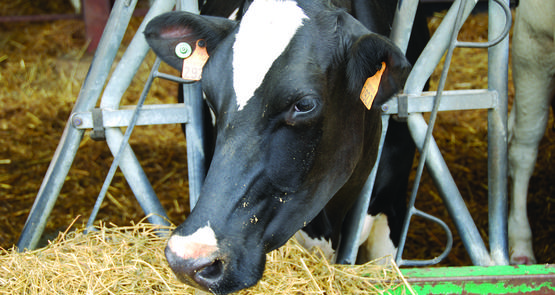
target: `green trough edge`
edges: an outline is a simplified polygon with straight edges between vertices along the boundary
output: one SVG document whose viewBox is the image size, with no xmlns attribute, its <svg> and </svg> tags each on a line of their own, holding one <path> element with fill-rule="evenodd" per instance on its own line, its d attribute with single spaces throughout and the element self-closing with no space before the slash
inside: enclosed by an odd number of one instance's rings
<svg viewBox="0 0 555 295">
<path fill-rule="evenodd" d="M 400 269 L 403 275 L 416 294 L 555 294 L 555 265 L 551 264 L 544 265 L 495 266 L 444 267 L 432 268 L 420 268 Z M 400 288 L 391 294 L 410 294 L 410 291 L 404 288 Z"/>
</svg>

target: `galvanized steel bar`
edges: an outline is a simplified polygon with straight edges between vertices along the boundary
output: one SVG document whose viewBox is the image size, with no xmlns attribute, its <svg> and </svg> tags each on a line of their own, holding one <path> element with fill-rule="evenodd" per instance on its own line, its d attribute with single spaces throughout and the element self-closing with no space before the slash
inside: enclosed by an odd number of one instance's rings
<svg viewBox="0 0 555 295">
<path fill-rule="evenodd" d="M 108 82 L 100 103 L 100 108 L 105 109 L 118 109 L 123 95 L 128 88 L 132 80 L 136 74 L 146 55 L 150 49 L 142 32 L 150 20 L 161 13 L 169 11 L 175 6 L 175 0 L 158 0 L 155 1 L 143 20 L 136 33 L 114 71 Z"/>
<path fill-rule="evenodd" d="M 19 251 L 36 248 L 38 242 L 44 230 L 48 218 L 56 201 L 72 163 L 83 135 L 83 130 L 74 129 L 68 120 L 58 146 L 44 178 L 17 245 Z M 114 6 L 90 68 L 89 72 L 84 82 L 72 112 L 90 111 L 94 107 L 107 79 L 110 69 L 122 40 L 125 30 L 133 13 L 137 0 L 132 1 L 126 0 L 117 0 Z"/>
<path fill-rule="evenodd" d="M 446 244 L 443 252 L 439 255 L 431 259 L 417 260 L 403 260 L 402 258 L 397 261 L 398 265 L 411 266 L 424 266 L 436 264 L 441 262 L 450 252 L 452 248 L 453 243 L 453 239 L 452 232 L 444 221 L 436 217 L 426 213 L 413 207 L 408 209 L 412 211 L 412 215 L 419 216 L 437 224 L 443 229 L 446 235 Z"/>
<path fill-rule="evenodd" d="M 486 109 L 495 108 L 497 105 L 497 92 L 481 89 L 476 90 L 458 90 L 444 91 L 442 99 L 439 105 L 439 111 L 471 110 L 478 109 Z M 418 96 L 408 96 L 407 108 L 408 113 L 417 113 L 430 112 L 432 111 L 434 99 L 438 92 L 431 91 L 429 92 L 425 92 Z M 397 99 L 391 99 L 382 106 L 382 110 L 384 114 L 397 114 L 399 106 Z"/>
<path fill-rule="evenodd" d="M 197 203 L 206 174 L 207 168 L 207 161 L 205 151 L 206 144 L 205 141 L 205 123 L 208 118 L 205 117 L 205 106 L 200 83 L 184 84 L 183 87 L 184 102 L 187 108 L 188 123 L 185 127 L 187 146 L 187 163 L 188 169 L 189 197 L 190 209 L 192 210 Z M 200 12 L 197 0 L 179 0 L 177 4 L 179 10 L 185 10 L 197 14 Z"/>
<path fill-rule="evenodd" d="M 508 70 L 509 40 L 508 35 L 502 42 L 488 49 L 488 88 L 492 91 L 497 91 L 499 98 L 498 108 L 489 109 L 488 116 L 488 175 L 489 225 L 489 241 L 492 258 L 498 265 L 508 265 L 508 248 L 507 217 L 508 213 L 507 176 L 507 164 L 508 160 L 507 147 L 508 142 L 507 129 L 508 97 Z M 511 22 L 504 13 L 509 8 L 509 0 L 505 0 L 505 7 L 496 4 L 496 1 L 489 0 L 489 22 L 488 35 L 494 37 L 499 35 L 503 30 L 506 21 Z"/>
<path fill-rule="evenodd" d="M 199 5 L 199 1 L 197 0 L 178 0 L 176 4 L 176 6 L 177 10 L 186 11 L 197 14 L 201 13 L 200 12 Z"/>
<path fill-rule="evenodd" d="M 189 193 L 189 200 L 191 211 L 197 203 L 207 170 L 205 148 L 205 138 L 206 138 L 204 126 L 205 122 L 208 118 L 205 118 L 204 102 L 202 98 L 202 92 L 200 83 L 183 85 L 184 102 L 187 108 L 187 114 L 189 121 L 185 126 L 186 139 L 187 143 L 187 161 L 188 171 Z"/>
<path fill-rule="evenodd" d="M 429 126 L 425 125 L 426 132 L 424 137 L 420 142 L 414 137 L 415 143 L 421 143 L 419 147 L 420 151 L 420 156 L 416 173 L 413 183 L 412 191 L 410 196 L 406 214 L 401 233 L 401 237 L 396 258 L 397 263 L 401 265 L 404 263 L 410 263 L 410 261 L 405 261 L 402 257 L 409 225 L 415 210 L 415 202 L 424 167 L 429 151 L 429 146 L 435 144 L 432 140 L 432 133 L 442 96 L 451 60 L 456 43 L 459 30 L 466 17 L 464 14 L 464 3 L 460 2 L 452 5 L 452 9 L 456 9 L 457 12 L 453 28 L 445 41 L 448 45 L 448 49 L 446 53 L 443 70 L 439 81 L 437 94 L 434 99 L 433 107 L 429 121 Z M 409 129 L 412 135 L 414 126 L 409 123 Z M 453 189 L 457 190 L 456 185 Z"/>
<path fill-rule="evenodd" d="M 119 166 L 139 203 L 148 217 L 150 222 L 154 224 L 169 225 L 164 211 L 141 166 L 133 152 L 124 139 L 124 136 L 119 128 L 105 128 L 106 141 L 112 153 L 115 157 L 113 165 Z M 157 0 L 153 5 L 143 20 L 130 44 L 122 57 L 108 82 L 100 103 L 100 109 L 117 109 L 121 103 L 121 99 L 139 68 L 149 50 L 149 47 L 143 34 L 144 29 L 149 21 L 156 16 L 172 9 L 175 3 L 170 0 Z M 91 227 L 107 189 L 106 184 L 111 182 L 111 176 L 110 172 L 115 173 L 115 167 L 112 167 L 102 188 L 87 224 L 87 228 Z M 152 73 L 149 79 L 152 80 Z M 146 96 L 147 92 L 142 95 Z"/>
<path fill-rule="evenodd" d="M 492 7 L 491 5 L 496 4 L 501 6 L 501 11 L 504 12 L 504 22 L 498 13 L 495 13 L 496 17 L 494 19 L 490 18 L 489 20 L 495 23 L 489 23 L 497 28 L 493 31 L 488 32 L 489 38 L 488 42 L 465 42 L 457 41 L 457 47 L 476 48 L 489 48 L 494 46 L 498 44 L 506 39 L 509 33 L 511 27 L 512 21 L 512 16 L 509 4 L 507 4 L 508 0 L 494 0 L 488 4 Z"/>
<path fill-rule="evenodd" d="M 434 182 L 455 225 L 463 243 L 472 261 L 476 265 L 491 265 L 492 263 L 489 253 L 458 189 L 453 179 L 437 145 L 433 139 L 432 139 L 428 148 L 428 156 L 426 159 L 426 164 L 429 172 Z M 425 136 L 425 132 L 428 126 L 421 114 L 411 114 L 408 119 L 409 129 L 417 147 L 422 149 Z"/>
<path fill-rule="evenodd" d="M 448 47 L 448 40 L 453 30 L 458 30 L 455 26 L 455 22 L 457 9 L 463 0 L 455 0 L 425 48 L 415 64 L 405 84 L 404 94 L 413 95 L 420 95 L 426 83 L 440 61 Z M 463 16 L 466 19 L 476 4 L 478 0 L 467 0 L 469 1 L 464 1 L 463 6 L 464 7 Z"/>
<path fill-rule="evenodd" d="M 131 121 L 123 136 L 118 128 L 105 128 L 106 138 L 113 139 L 107 142 L 114 158 L 110 168 L 87 223 L 87 230 L 91 230 L 99 210 L 118 166 L 120 167 L 134 193 L 136 198 L 146 214 L 149 221 L 154 224 L 169 225 L 165 211 L 161 205 L 144 172 L 128 143 L 129 139 L 138 119 L 138 115 L 149 91 L 154 79 L 154 73 L 158 70 L 161 60 L 157 59 L 146 82 L 136 107 L 131 117 Z"/>
<path fill-rule="evenodd" d="M 447 14 L 441 24 L 421 55 L 410 74 L 405 86 L 404 94 L 414 97 L 420 95 L 425 84 L 446 50 L 450 46 L 454 46 L 454 43 L 450 44 L 449 40 L 456 31 L 457 33 L 461 26 L 460 19 L 466 19 L 476 4 L 477 0 L 469 1 L 456 0 Z M 407 14 L 416 13 L 416 7 L 414 2 L 403 1 L 398 8 L 397 14 L 402 14 L 402 17 L 396 16 L 395 22 L 391 36 L 395 42 L 401 49 L 406 50 L 406 46 L 409 42 L 404 38 L 409 38 L 411 33 L 407 31 L 407 27 L 412 27 L 414 17 L 407 16 Z M 490 261 L 489 256 L 476 229 L 467 234 L 471 236 L 468 243 L 475 243 L 472 241 L 477 240 L 476 251 L 471 244 L 467 248 L 467 250 L 477 252 L 470 255 L 475 258 L 476 263 L 489 265 Z M 338 251 L 345 251 L 349 253 L 347 258 L 340 257 L 347 262 L 352 263 L 358 249 L 347 250 L 342 248 Z M 397 106 L 395 99 L 391 99 L 384 107 L 384 112 L 390 114 L 397 113 L 388 109 Z M 401 256 L 406 236 L 402 236 L 401 239 L 400 251 L 397 257 L 398 262 L 402 261 Z M 342 243 L 352 248 L 357 248 L 354 244 L 357 240 L 350 240 Z M 470 217 L 463 222 L 470 221 L 472 226 L 476 227 Z M 458 195 L 460 195 L 455 185 L 450 188 L 456 190 Z M 408 103 L 414 108 L 418 104 Z M 421 128 L 424 126 L 414 127 L 409 125 L 409 128 Z M 416 209 L 412 207 L 408 209 L 411 212 Z M 428 104 L 426 111 L 430 111 Z M 460 23 L 455 23 L 458 18 Z M 432 140 L 432 146 L 436 143 Z M 457 19 L 454 15 L 459 14 Z M 495 102 L 490 99 L 491 104 Z M 423 128 L 427 129 L 427 125 Z"/>
<path fill-rule="evenodd" d="M 121 159 L 119 162 L 119 166 L 135 196 L 141 207 L 147 216 L 149 222 L 153 224 L 164 225 L 170 225 L 164 209 L 160 203 L 147 177 L 129 144 L 124 142 L 124 137 L 120 130 L 115 128 L 110 128 L 106 129 L 106 137 L 112 139 L 107 142 L 112 154 L 118 155 L 122 143 L 125 143 L 121 155 Z M 89 229 L 94 219 L 94 218 L 92 218 L 87 226 Z"/>
<path fill-rule="evenodd" d="M 344 264 L 355 264 L 358 252 L 359 242 L 362 229 L 365 218 L 370 201 L 383 145 L 387 131 L 390 117 L 387 113 L 382 116 L 382 133 L 380 139 L 380 143 L 377 157 L 371 172 L 363 188 L 351 210 L 346 217 L 346 224 L 344 232 L 342 232 L 342 239 L 337 252 L 336 262 Z M 418 4 L 418 0 L 408 0 L 404 1 L 399 1 L 392 28 L 390 38 L 404 53 L 407 49 Z M 397 103 L 394 98 L 388 101 Z"/>
<path fill-rule="evenodd" d="M 138 116 L 136 126 L 149 125 L 188 123 L 187 106 L 181 102 L 176 104 L 166 104 L 146 105 L 142 106 L 141 110 Z M 124 107 L 117 110 L 102 110 L 103 123 L 103 127 L 107 128 L 112 127 L 128 127 L 136 107 Z M 92 112 L 79 112 L 73 114 L 71 121 L 74 127 L 80 129 L 89 129 L 93 128 L 93 123 Z"/>
<path fill-rule="evenodd" d="M 402 51 L 402 52 L 406 53 L 411 34 L 414 21 L 419 1 L 417 0 L 405 0 L 403 1 L 398 1 L 398 5 L 397 10 L 394 17 L 390 38 Z"/>
</svg>

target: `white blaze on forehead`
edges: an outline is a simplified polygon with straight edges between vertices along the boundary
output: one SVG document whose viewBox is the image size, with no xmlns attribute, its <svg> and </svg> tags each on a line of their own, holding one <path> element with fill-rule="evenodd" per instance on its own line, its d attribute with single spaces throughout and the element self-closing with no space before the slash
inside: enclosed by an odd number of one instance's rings
<svg viewBox="0 0 555 295">
<path fill-rule="evenodd" d="M 241 22 L 233 49 L 233 82 L 239 111 L 244 107 L 262 82 L 265 75 L 273 63 L 285 49 L 295 34 L 298 28 L 302 26 L 303 20 L 308 18 L 300 7 L 294 1 L 286 0 L 256 0 L 249 8 Z"/>
<path fill-rule="evenodd" d="M 195 233 L 187 236 L 172 235 L 168 242 L 168 246 L 175 254 L 183 259 L 195 259 L 208 256 L 217 250 L 217 240 L 214 232 L 211 228 L 209 222 L 208 225 L 198 229 Z"/>
</svg>

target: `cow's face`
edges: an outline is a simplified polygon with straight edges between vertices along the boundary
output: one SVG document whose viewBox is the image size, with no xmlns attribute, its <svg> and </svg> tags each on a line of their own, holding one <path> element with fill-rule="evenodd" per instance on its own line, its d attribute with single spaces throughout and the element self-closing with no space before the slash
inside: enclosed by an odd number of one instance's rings
<svg viewBox="0 0 555 295">
<path fill-rule="evenodd" d="M 401 52 L 383 38 L 369 32 L 348 15 L 317 4 L 303 5 L 293 1 L 254 1 L 240 24 L 228 20 L 174 12 L 158 17 L 150 23 L 145 32 L 150 45 L 162 59 L 180 70 L 182 62 L 174 55 L 174 47 L 179 41 L 194 44 L 200 39 L 205 40 L 210 58 L 203 71 L 202 85 L 207 101 L 215 114 L 217 134 L 214 155 L 198 203 L 185 222 L 176 229 L 169 240 L 166 253 L 170 265 L 180 280 L 215 293 L 227 293 L 253 285 L 261 278 L 264 267 L 266 253 L 284 244 L 291 236 L 314 218 L 334 195 L 349 179 L 367 148 L 368 118 L 371 113 L 358 98 L 365 80 L 376 73 L 383 61 L 387 65 L 373 105 L 377 107 L 402 86 L 409 67 Z"/>
</svg>

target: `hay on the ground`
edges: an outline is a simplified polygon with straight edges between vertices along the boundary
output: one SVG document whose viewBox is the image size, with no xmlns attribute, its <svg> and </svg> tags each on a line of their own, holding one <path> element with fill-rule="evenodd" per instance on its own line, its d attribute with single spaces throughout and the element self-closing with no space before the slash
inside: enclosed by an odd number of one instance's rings
<svg viewBox="0 0 555 295">
<path fill-rule="evenodd" d="M 121 227 L 101 225 L 96 232 L 86 234 L 81 230 L 61 234 L 45 248 L 18 254 L 15 248 L 8 250 L 0 248 L 0 294 L 195 294 L 196 290 L 179 282 L 175 277 L 165 262 L 163 251 L 166 238 L 159 234 L 171 229 L 144 223 Z M 319 253 L 309 252 L 292 240 L 283 247 L 267 255 L 267 266 L 262 280 L 255 287 L 239 292 L 239 294 L 381 294 L 389 290 L 400 289 L 400 293 L 411 293 L 410 287 L 405 283 L 397 267 L 391 263 L 384 266 L 370 263 L 356 266 L 333 265 L 321 258 Z"/>
</svg>

